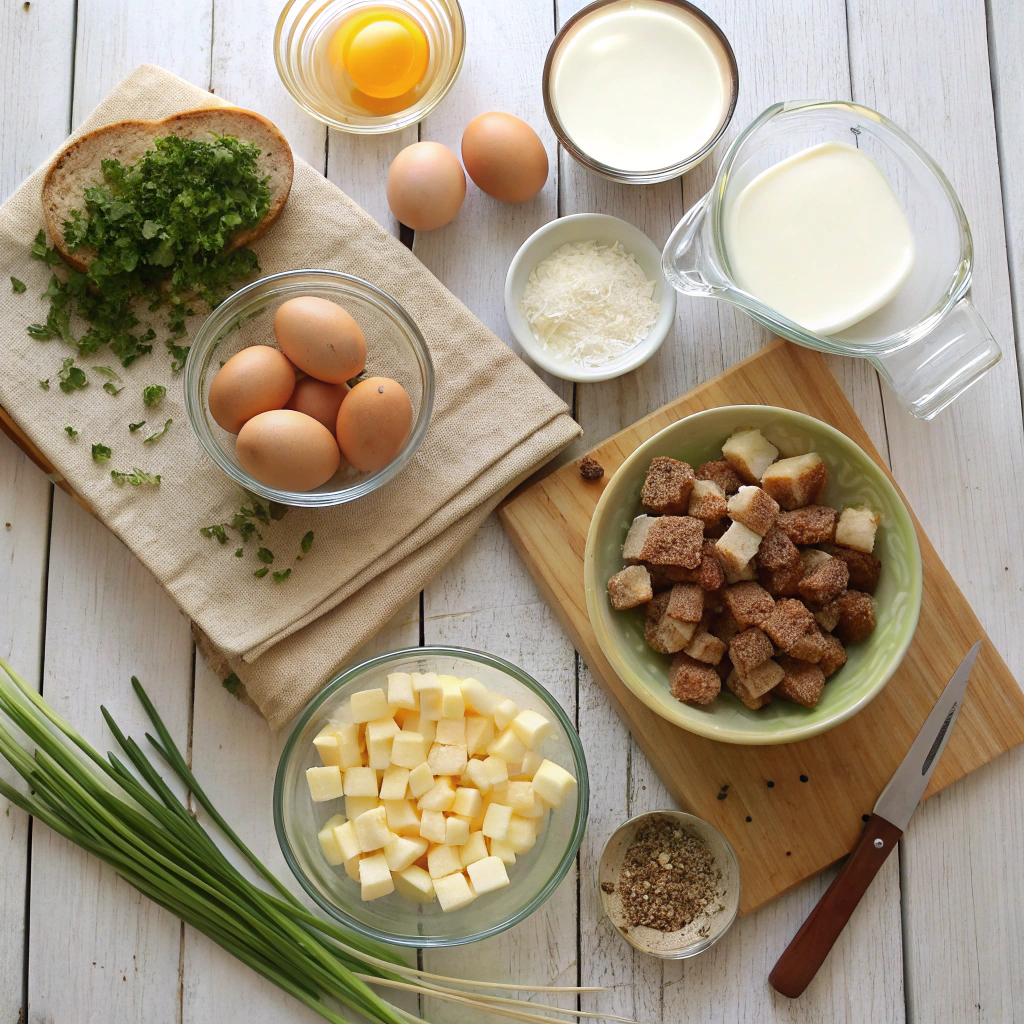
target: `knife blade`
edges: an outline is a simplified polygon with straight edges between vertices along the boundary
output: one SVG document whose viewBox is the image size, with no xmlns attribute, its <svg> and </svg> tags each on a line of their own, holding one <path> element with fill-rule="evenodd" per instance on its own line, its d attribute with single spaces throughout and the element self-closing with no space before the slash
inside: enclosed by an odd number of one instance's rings
<svg viewBox="0 0 1024 1024">
<path fill-rule="evenodd" d="M 966 686 L 981 646 L 980 640 L 969 651 L 943 690 L 907 753 L 880 795 L 857 844 L 842 868 L 778 960 L 769 977 L 770 984 L 781 994 L 791 998 L 801 995 L 826 958 L 870 884 L 905 830 L 925 791 L 950 736 L 962 705 Z"/>
</svg>

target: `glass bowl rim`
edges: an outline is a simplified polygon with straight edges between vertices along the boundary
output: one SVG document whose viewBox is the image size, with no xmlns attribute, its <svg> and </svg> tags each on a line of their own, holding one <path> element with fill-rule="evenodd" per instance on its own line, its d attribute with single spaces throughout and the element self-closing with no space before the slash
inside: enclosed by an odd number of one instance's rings
<svg viewBox="0 0 1024 1024">
<path fill-rule="evenodd" d="M 445 645 L 427 645 L 394 650 L 365 660 L 339 673 L 316 694 L 298 716 L 282 751 L 275 778 L 273 801 L 274 824 L 280 848 L 290 870 L 309 897 L 331 917 L 364 936 L 390 944 L 413 948 L 442 948 L 458 946 L 495 936 L 524 921 L 543 905 L 562 882 L 576 858 L 589 816 L 589 773 L 584 748 L 574 725 L 554 696 L 525 670 L 495 655 L 469 648 Z M 370 669 L 407 658 L 438 656 L 454 657 L 477 662 L 510 675 L 538 696 L 554 714 L 568 739 L 573 755 L 578 785 L 576 814 L 569 840 L 554 871 L 545 884 L 526 905 L 504 920 L 468 935 L 449 938 L 432 938 L 424 936 L 400 936 L 368 926 L 351 918 L 319 892 L 299 865 L 287 835 L 283 813 L 283 805 L 286 770 L 301 733 L 323 704 L 346 684 Z"/>
<path fill-rule="evenodd" d="M 187 415 L 195 435 L 210 459 L 240 487 L 267 500 L 294 507 L 322 508 L 339 506 L 366 496 L 393 479 L 413 458 L 429 429 L 435 394 L 435 376 L 429 348 L 416 323 L 402 305 L 386 291 L 355 275 L 330 269 L 300 268 L 267 275 L 251 282 L 232 294 L 212 311 L 197 331 L 190 348 L 185 367 L 184 396 Z M 206 422 L 206 405 L 201 392 L 201 364 L 234 318 L 241 317 L 254 301 L 253 294 L 259 289 L 265 290 L 269 299 L 279 292 L 278 285 L 285 286 L 296 279 L 310 276 L 318 280 L 310 286 L 357 295 L 392 314 L 407 334 L 424 384 L 419 414 L 401 451 L 388 465 L 347 488 L 331 491 L 285 491 L 262 484 L 228 459 Z"/>
</svg>

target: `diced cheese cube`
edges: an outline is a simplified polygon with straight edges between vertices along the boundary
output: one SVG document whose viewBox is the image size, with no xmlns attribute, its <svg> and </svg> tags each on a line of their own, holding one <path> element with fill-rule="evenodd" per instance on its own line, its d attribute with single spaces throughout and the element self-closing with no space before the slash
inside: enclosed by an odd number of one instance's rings
<svg viewBox="0 0 1024 1024">
<path fill-rule="evenodd" d="M 512 807 L 514 813 L 526 816 L 532 815 L 522 813 L 532 811 L 538 800 L 534 793 L 530 782 L 516 781 L 510 781 L 508 785 L 505 802 Z"/>
<path fill-rule="evenodd" d="M 393 881 L 396 889 L 405 899 L 419 903 L 428 903 L 433 901 L 435 897 L 433 882 L 427 871 L 420 867 L 413 865 L 393 875 Z"/>
<path fill-rule="evenodd" d="M 380 771 L 385 770 L 392 762 L 391 758 L 393 743 L 393 737 L 379 737 L 368 741 L 368 763 L 371 768 Z"/>
<path fill-rule="evenodd" d="M 519 713 L 519 708 L 512 699 L 505 698 L 501 702 L 495 709 L 492 716 L 497 730 L 503 730 L 516 718 Z"/>
<path fill-rule="evenodd" d="M 346 865 L 349 861 L 360 858 L 361 851 L 352 820 L 348 820 L 334 829 L 335 840 L 338 845 Z"/>
<path fill-rule="evenodd" d="M 463 815 L 474 818 L 482 814 L 483 798 L 478 789 L 470 787 L 458 787 L 455 792 L 454 801 L 450 809 L 454 814 Z"/>
<path fill-rule="evenodd" d="M 494 738 L 495 733 L 493 721 L 490 717 L 482 717 L 474 715 L 466 717 L 466 742 L 469 755 L 471 756 L 485 749 L 487 744 Z"/>
<path fill-rule="evenodd" d="M 382 688 L 375 688 L 351 694 L 350 703 L 350 713 L 353 723 L 364 723 L 390 716 L 387 698 Z"/>
<path fill-rule="evenodd" d="M 411 770 L 426 761 L 427 751 L 427 746 L 423 736 L 417 732 L 403 730 L 393 738 L 390 753 L 390 763 Z"/>
<path fill-rule="evenodd" d="M 478 831 L 472 831 L 466 843 L 461 846 L 459 850 L 462 867 L 488 856 L 487 844 L 482 832 Z"/>
<path fill-rule="evenodd" d="M 436 780 L 434 784 L 418 801 L 417 805 L 420 811 L 447 811 L 452 808 L 455 798 L 455 791 L 452 786 L 450 778 L 443 776 Z"/>
<path fill-rule="evenodd" d="M 448 912 L 460 909 L 473 901 L 475 895 L 464 874 L 460 871 L 443 877 L 433 879 L 435 894 L 443 911 Z"/>
<path fill-rule="evenodd" d="M 446 821 L 443 812 L 429 809 L 422 812 L 419 835 L 431 842 L 443 845 L 446 838 Z"/>
<path fill-rule="evenodd" d="M 470 830 L 469 822 L 456 816 L 448 816 L 446 819 L 446 836 L 445 843 L 447 847 L 454 848 L 463 846 L 469 840 Z"/>
<path fill-rule="evenodd" d="M 524 756 L 520 771 L 520 775 L 532 779 L 537 769 L 543 761 L 543 757 L 535 751 L 529 750 Z"/>
<path fill-rule="evenodd" d="M 384 853 L 389 869 L 392 873 L 401 872 L 414 864 L 416 860 L 426 853 L 429 845 L 427 841 L 419 836 L 409 837 L 396 835 L 391 838 L 384 848 Z"/>
<path fill-rule="evenodd" d="M 368 744 L 379 739 L 391 739 L 400 731 L 399 727 L 391 715 L 366 723 L 365 731 Z"/>
<path fill-rule="evenodd" d="M 507 763 L 502 757 L 492 754 L 482 761 L 484 775 L 491 788 L 505 784 L 508 780 Z"/>
<path fill-rule="evenodd" d="M 466 870 L 475 892 L 480 895 L 509 885 L 509 879 L 504 862 L 496 856 L 490 856 L 467 865 Z"/>
<path fill-rule="evenodd" d="M 339 765 L 343 770 L 363 764 L 362 754 L 363 746 L 359 725 L 354 723 L 345 723 L 338 726 L 336 734 L 339 745 Z"/>
<path fill-rule="evenodd" d="M 465 714 L 465 703 L 461 689 L 461 681 L 453 676 L 440 676 L 442 687 L 441 717 L 445 719 L 453 719 L 462 718 Z"/>
<path fill-rule="evenodd" d="M 419 706 L 418 697 L 413 688 L 412 674 L 401 672 L 389 674 L 387 678 L 388 685 L 387 700 L 390 707 L 396 709 L 400 708 L 412 711 L 417 711 Z"/>
<path fill-rule="evenodd" d="M 559 807 L 563 799 L 577 784 L 575 778 L 565 769 L 549 760 L 545 759 L 537 770 L 532 781 L 534 792 L 551 807 Z"/>
<path fill-rule="evenodd" d="M 357 766 L 346 770 L 344 774 L 344 791 L 346 796 L 359 797 L 377 797 L 379 793 L 377 774 L 374 768 Z"/>
<path fill-rule="evenodd" d="M 352 821 L 366 811 L 371 810 L 379 806 L 379 800 L 375 797 L 347 797 L 345 799 L 345 813 L 347 818 Z"/>
<path fill-rule="evenodd" d="M 353 824 L 360 849 L 364 853 L 369 853 L 384 847 L 391 837 L 391 832 L 388 826 L 386 811 L 383 806 L 379 806 L 360 815 L 354 820 Z"/>
<path fill-rule="evenodd" d="M 357 855 L 344 861 L 344 866 L 347 876 L 357 882 L 360 880 L 359 867 L 361 860 L 361 855 Z"/>
<path fill-rule="evenodd" d="M 480 716 L 491 717 L 496 709 L 505 698 L 500 695 L 491 692 L 480 682 L 474 678 L 462 679 L 461 688 L 466 705 Z"/>
<path fill-rule="evenodd" d="M 432 879 L 436 879 L 455 872 L 461 871 L 462 867 L 458 849 L 448 845 L 438 845 L 430 848 L 427 857 L 427 869 Z"/>
<path fill-rule="evenodd" d="M 441 718 L 443 690 L 441 683 L 436 673 L 413 673 L 413 680 L 414 691 L 418 694 L 419 702 L 419 713 L 421 718 L 436 720 Z"/>
<path fill-rule="evenodd" d="M 408 715 L 403 725 L 403 731 L 419 733 L 424 739 L 426 745 L 425 749 L 429 749 L 430 744 L 434 741 L 437 723 L 435 720 L 428 719 L 417 713 Z"/>
<path fill-rule="evenodd" d="M 509 822 L 512 816 L 512 808 L 496 803 L 489 804 L 485 813 L 481 830 L 486 837 L 502 840 L 506 839 Z"/>
<path fill-rule="evenodd" d="M 427 761 L 434 775 L 455 776 L 461 775 L 466 769 L 468 760 L 467 747 L 463 744 L 444 744 L 436 742 L 431 747 L 427 756 Z"/>
<path fill-rule="evenodd" d="M 418 835 L 420 828 L 420 816 L 412 802 L 408 800 L 386 800 L 383 805 L 387 818 L 387 824 L 390 831 L 398 835 Z"/>
<path fill-rule="evenodd" d="M 410 770 L 408 781 L 409 791 L 413 799 L 418 799 L 431 789 L 434 784 L 434 776 L 429 766 L 425 760 Z"/>
<path fill-rule="evenodd" d="M 340 757 L 339 740 L 337 734 L 337 727 L 334 723 L 330 723 L 314 738 L 313 743 L 319 755 L 324 766 L 340 766 Z"/>
<path fill-rule="evenodd" d="M 339 766 L 319 766 L 307 769 L 306 776 L 311 798 L 315 802 L 322 802 L 338 798 L 343 795 L 342 775 Z"/>
<path fill-rule="evenodd" d="M 408 788 L 409 769 L 392 764 L 385 770 L 380 785 L 379 796 L 382 801 L 405 799 Z"/>
<path fill-rule="evenodd" d="M 533 820 L 513 814 L 509 822 L 505 840 L 517 855 L 524 854 L 534 847 L 536 840 L 536 833 Z"/>
<path fill-rule="evenodd" d="M 466 718 L 453 717 L 440 720 L 437 724 L 435 735 L 435 742 L 441 744 L 455 744 L 466 745 L 467 739 Z"/>
<path fill-rule="evenodd" d="M 465 772 L 465 777 L 483 794 L 487 794 L 491 788 L 491 784 L 487 776 L 487 772 L 484 768 L 484 761 L 476 758 L 468 760 Z"/>
<path fill-rule="evenodd" d="M 552 723 L 543 715 L 532 709 L 527 709 L 520 712 L 509 726 L 528 749 L 535 749 L 553 730 Z"/>
<path fill-rule="evenodd" d="M 491 839 L 489 842 L 490 855 L 499 858 L 506 866 L 513 866 L 516 862 L 516 855 L 506 840 Z"/>
<path fill-rule="evenodd" d="M 359 878 L 361 885 L 361 898 L 365 901 L 373 900 L 389 894 L 394 891 L 394 884 L 384 853 L 378 853 L 361 860 L 359 866 Z"/>
<path fill-rule="evenodd" d="M 523 742 L 510 727 L 506 727 L 487 747 L 487 753 L 501 758 L 507 763 L 521 763 L 527 748 Z"/>
<path fill-rule="evenodd" d="M 345 858 L 335 835 L 335 829 L 346 823 L 344 815 L 336 814 L 328 820 L 318 834 L 318 839 L 321 849 L 328 864 L 334 866 L 342 864 Z"/>
<path fill-rule="evenodd" d="M 488 803 L 493 802 L 507 806 L 511 806 L 508 794 L 508 782 L 494 786 L 487 799 Z"/>
</svg>

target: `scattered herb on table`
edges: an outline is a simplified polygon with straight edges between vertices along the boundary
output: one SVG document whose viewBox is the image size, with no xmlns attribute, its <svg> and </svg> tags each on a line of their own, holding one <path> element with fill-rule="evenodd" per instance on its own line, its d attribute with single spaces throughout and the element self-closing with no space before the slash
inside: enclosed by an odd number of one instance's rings
<svg viewBox="0 0 1024 1024">
<path fill-rule="evenodd" d="M 131 433 L 137 432 L 141 427 L 145 425 L 146 421 L 145 420 L 134 423 L 129 423 L 128 428 Z"/>
<path fill-rule="evenodd" d="M 260 568 L 254 571 L 253 575 L 257 578 L 262 578 L 266 576 L 270 570 L 268 566 L 265 565 Z"/>
<path fill-rule="evenodd" d="M 142 396 L 144 405 L 148 408 L 158 408 L 166 394 L 166 387 L 158 384 L 150 384 L 143 388 Z"/>
<path fill-rule="evenodd" d="M 164 342 L 172 358 L 172 362 L 171 367 L 173 372 L 177 373 L 184 368 L 190 348 L 187 344 L 185 346 L 176 344 L 173 338 L 169 338 Z"/>
<path fill-rule="evenodd" d="M 10 279 L 13 292 L 20 295 L 26 291 L 26 284 L 18 278 L 11 276 Z"/>
<path fill-rule="evenodd" d="M 222 685 L 227 691 L 233 695 L 235 695 L 241 685 L 241 681 L 237 674 L 233 672 L 230 675 L 222 680 Z"/>
<path fill-rule="evenodd" d="M 273 553 L 265 547 L 260 547 L 257 552 L 257 558 L 263 563 L 268 565 L 273 563 L 274 559 Z"/>
<path fill-rule="evenodd" d="M 279 583 L 289 578 L 293 569 L 289 567 L 282 570 L 273 572 L 272 576 L 273 581 Z"/>
<path fill-rule="evenodd" d="M 93 371 L 107 378 L 106 382 L 102 386 L 104 391 L 111 395 L 116 395 L 125 388 L 122 380 L 118 374 L 108 366 L 93 366 Z"/>
<path fill-rule="evenodd" d="M 159 486 L 161 482 L 161 476 L 158 474 L 152 474 L 140 469 L 136 467 L 130 471 L 126 472 L 111 470 L 111 477 L 118 486 L 128 483 L 134 486 L 146 485 L 151 486 Z"/>
<path fill-rule="evenodd" d="M 61 390 L 67 393 L 83 389 L 89 384 L 84 370 L 74 365 L 74 357 L 68 357 L 63 360 L 62 368 L 58 373 L 59 385 Z"/>
<path fill-rule="evenodd" d="M 93 443 L 91 449 L 92 459 L 97 462 L 109 461 L 112 454 L 111 450 L 108 446 L 98 443 Z"/>
<path fill-rule="evenodd" d="M 227 535 L 223 524 L 215 524 L 210 526 L 200 528 L 201 535 L 207 538 L 216 538 L 221 545 L 227 543 Z"/>
<path fill-rule="evenodd" d="M 172 418 L 168 418 L 162 427 L 152 434 L 144 439 L 143 444 L 151 444 L 155 442 L 165 435 L 173 422 Z"/>
<path fill-rule="evenodd" d="M 235 550 L 235 557 L 241 558 L 244 552 L 244 548 L 240 547 Z"/>
<path fill-rule="evenodd" d="M 47 377 L 47 379 L 39 379 L 39 385 L 44 391 L 48 391 L 50 387 L 50 381 Z"/>
<path fill-rule="evenodd" d="M 300 543 L 301 553 L 297 556 L 297 560 L 301 560 L 303 556 L 309 552 L 313 543 L 314 537 L 314 533 L 311 529 L 303 537 Z"/>
<path fill-rule="evenodd" d="M 64 430 L 70 438 L 74 438 L 78 436 L 78 432 L 74 427 L 70 426 L 65 426 Z"/>
</svg>

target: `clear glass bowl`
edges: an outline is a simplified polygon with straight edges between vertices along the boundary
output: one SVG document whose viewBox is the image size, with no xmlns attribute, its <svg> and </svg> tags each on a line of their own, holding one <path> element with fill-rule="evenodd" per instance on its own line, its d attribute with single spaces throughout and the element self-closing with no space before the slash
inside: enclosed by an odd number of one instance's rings
<svg viewBox="0 0 1024 1024">
<path fill-rule="evenodd" d="M 365 0 L 288 0 L 280 16 L 275 33 L 274 52 L 278 72 L 286 88 L 298 104 L 312 116 L 333 128 L 358 134 L 380 134 L 395 131 L 420 121 L 437 106 L 455 82 L 461 69 L 465 48 L 465 22 L 458 0 L 384 0 L 379 4 L 367 4 Z M 335 87 L 327 57 L 330 40 L 344 19 L 369 6 L 391 8 L 409 15 L 423 28 L 430 46 L 429 62 L 422 84 L 401 100 L 401 109 L 393 109 L 389 101 L 364 99 L 379 106 L 376 114 L 356 103 L 348 92 L 344 94 Z"/>
<path fill-rule="evenodd" d="M 589 777 L 582 745 L 569 717 L 551 694 L 523 670 L 499 658 L 469 649 L 432 646 L 394 651 L 352 667 L 327 684 L 300 716 L 283 750 L 275 782 L 274 817 L 279 842 L 288 865 L 306 892 L 325 912 L 364 935 L 389 943 L 414 947 L 454 946 L 493 936 L 521 922 L 539 908 L 556 889 L 575 860 L 588 817 Z M 305 770 L 320 763 L 311 740 L 341 709 L 353 692 L 385 685 L 388 672 L 439 672 L 478 679 L 491 690 L 507 695 L 523 709 L 531 708 L 545 714 L 555 727 L 538 752 L 575 774 L 578 784 L 575 795 L 550 813 L 548 824 L 529 853 L 520 856 L 509 871 L 510 885 L 480 897 L 459 911 L 444 914 L 437 903 L 420 906 L 407 901 L 396 893 L 368 902 L 361 901 L 359 884 L 348 877 L 342 866 L 329 867 L 319 848 L 317 833 L 330 816 L 342 809 L 340 801 L 313 803 L 305 779 Z"/>
<path fill-rule="evenodd" d="M 189 353 L 185 371 L 185 400 L 188 416 L 201 444 L 214 462 L 243 488 L 270 501 L 292 506 L 325 507 L 343 504 L 369 494 L 396 476 L 414 456 L 428 428 L 434 397 L 434 373 L 426 341 L 409 315 L 390 295 L 357 277 L 331 270 L 293 270 L 259 279 L 229 297 L 211 313 L 198 332 Z M 240 464 L 235 453 L 235 436 L 220 428 L 209 413 L 208 390 L 221 364 L 244 348 L 257 344 L 276 346 L 273 330 L 274 313 L 283 302 L 298 296 L 313 296 L 339 303 L 357 320 L 367 340 L 367 372 L 394 379 L 406 389 L 413 407 L 413 424 L 405 446 L 385 468 L 372 473 L 360 473 L 347 466 L 319 488 L 307 492 L 283 491 L 258 482 Z"/>
</svg>

